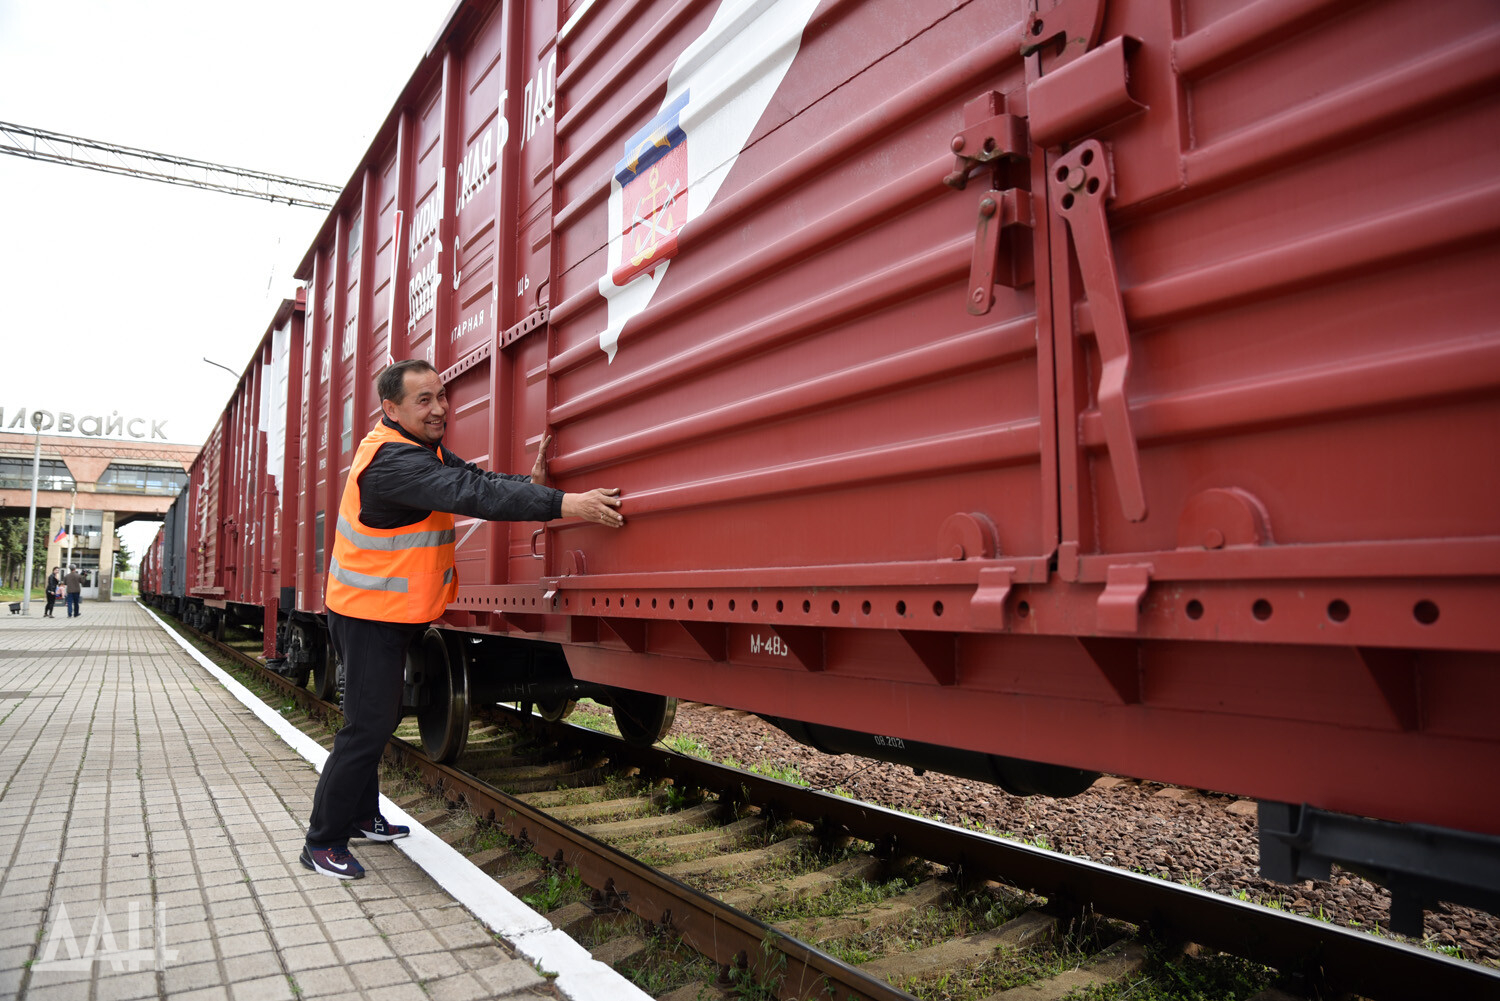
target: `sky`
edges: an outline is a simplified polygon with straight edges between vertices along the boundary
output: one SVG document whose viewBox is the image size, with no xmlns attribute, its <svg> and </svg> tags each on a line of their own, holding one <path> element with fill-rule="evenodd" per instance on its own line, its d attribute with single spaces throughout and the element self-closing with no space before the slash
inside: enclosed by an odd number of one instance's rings
<svg viewBox="0 0 1500 1001">
<path fill-rule="evenodd" d="M 7 426 L 21 408 L 160 421 L 169 441 L 201 445 L 237 382 L 238 377 L 203 362 L 205 356 L 241 373 L 283 299 L 297 286 L 291 277 L 324 218 L 321 212 L 0 154 L 0 405 Z M 344 185 L 453 4 L 453 0 L 263 0 L 251 4 L 167 0 L 0 0 L 0 121 L 309 180 Z"/>
</svg>

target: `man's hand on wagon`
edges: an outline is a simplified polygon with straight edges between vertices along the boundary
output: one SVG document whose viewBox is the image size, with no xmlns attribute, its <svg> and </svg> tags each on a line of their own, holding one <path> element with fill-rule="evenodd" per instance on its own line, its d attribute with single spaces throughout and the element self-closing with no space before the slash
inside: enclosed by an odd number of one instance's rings
<svg viewBox="0 0 1500 1001">
<path fill-rule="evenodd" d="M 624 518 L 619 509 L 622 502 L 619 488 L 600 488 L 581 493 L 565 493 L 562 502 L 562 518 L 576 517 L 609 527 L 617 528 L 623 526 Z"/>
<path fill-rule="evenodd" d="M 547 475 L 547 464 L 546 453 L 551 441 L 551 435 L 546 435 L 539 446 L 537 456 L 530 476 L 532 483 L 545 486 Z"/>
</svg>

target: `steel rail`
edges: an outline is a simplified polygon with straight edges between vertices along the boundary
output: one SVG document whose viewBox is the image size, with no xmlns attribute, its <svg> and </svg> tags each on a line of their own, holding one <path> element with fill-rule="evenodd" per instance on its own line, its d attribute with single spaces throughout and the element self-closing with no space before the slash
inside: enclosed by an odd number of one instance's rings
<svg viewBox="0 0 1500 1001">
<path fill-rule="evenodd" d="M 825 833 L 838 832 L 877 844 L 887 856 L 914 855 L 978 878 L 993 878 L 1047 897 L 1054 910 L 1094 912 L 1143 926 L 1165 941 L 1192 942 L 1304 977 L 1310 984 L 1373 998 L 1500 996 L 1500 972 L 1410 945 L 1082 859 L 951 826 L 657 748 L 634 748 L 611 736 L 567 723 L 551 723 L 498 707 L 521 724 L 609 758 L 613 764 L 718 793 L 722 798 L 756 803 L 776 817 L 816 822 Z M 784 997 L 824 997 L 828 983 L 853 997 L 873 1001 L 910 1001 L 911 996 L 635 860 L 458 769 L 432 762 L 416 747 L 392 737 L 387 758 L 417 771 L 451 798 L 461 798 L 477 812 L 549 858 L 560 850 L 585 884 L 602 891 L 613 881 L 614 894 L 608 897 L 658 927 L 667 926 L 720 965 L 746 965 L 762 977 L 781 976 Z M 215 644 L 243 663 L 258 669 L 307 708 L 335 709 L 237 650 Z"/>
<path fill-rule="evenodd" d="M 656 748 L 634 748 L 594 731 L 572 726 L 567 740 L 595 751 L 605 750 L 615 763 L 757 803 L 779 816 L 810 820 L 885 847 L 887 853 L 913 855 L 962 871 L 968 877 L 997 879 L 1062 903 L 1064 909 L 1085 909 L 1147 927 L 1162 940 L 1195 943 L 1257 962 L 1317 984 L 1371 998 L 1500 996 L 1500 972 L 1436 952 L 1121 869 L 817 791 Z M 535 721 L 532 726 L 566 727 Z"/>
<path fill-rule="evenodd" d="M 392 736 L 385 752 L 388 762 L 418 771 L 428 786 L 438 788 L 451 799 L 460 799 L 476 812 L 548 859 L 561 852 L 564 863 L 575 867 L 582 882 L 604 895 L 604 906 L 627 908 L 650 925 L 677 934 L 693 948 L 722 966 L 749 969 L 761 980 L 779 979 L 783 998 L 827 999 L 830 986 L 849 1001 L 917 1001 L 910 995 L 660 872 L 456 768 L 434 762 L 408 742 Z M 269 669 L 255 659 L 181 622 L 182 627 L 263 677 L 298 702 L 300 707 L 325 713 L 338 708 Z M 624 743 L 609 738 L 603 746 L 617 751 Z M 566 735 L 594 732 L 566 725 Z M 661 751 L 664 761 L 677 757 Z"/>
</svg>

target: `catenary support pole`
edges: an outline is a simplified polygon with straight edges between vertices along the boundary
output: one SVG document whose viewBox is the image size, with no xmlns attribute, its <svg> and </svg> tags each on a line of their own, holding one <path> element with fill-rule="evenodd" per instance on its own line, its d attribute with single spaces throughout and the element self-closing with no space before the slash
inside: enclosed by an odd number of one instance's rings
<svg viewBox="0 0 1500 1001">
<path fill-rule="evenodd" d="M 38 494 L 41 439 L 41 419 L 39 413 L 32 418 L 36 433 L 33 462 L 33 472 L 28 523 L 22 606 L 23 615 L 29 616 L 33 576 L 36 512 Z"/>
</svg>

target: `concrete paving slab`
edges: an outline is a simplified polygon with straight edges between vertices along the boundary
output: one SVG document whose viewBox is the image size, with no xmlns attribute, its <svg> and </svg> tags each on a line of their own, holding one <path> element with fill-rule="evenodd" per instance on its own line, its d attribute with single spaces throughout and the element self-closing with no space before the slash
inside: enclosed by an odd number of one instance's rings
<svg viewBox="0 0 1500 1001">
<path fill-rule="evenodd" d="M 0 993 L 23 1001 L 88 997 L 103 1001 L 158 997 L 228 1001 L 453 999 L 563 997 L 579 1001 L 647 997 L 565 940 L 558 942 L 548 923 L 422 828 L 404 843 L 356 847 L 370 878 L 343 884 L 306 871 L 297 862 L 322 750 L 184 645 L 134 601 L 91 605 L 86 627 L 68 618 L 0 620 L 0 692 L 25 694 L 0 700 Z M 486 883 L 460 903 L 449 888 L 454 873 Z M 554 973 L 563 962 L 575 964 L 555 979 L 541 977 L 537 964 Z"/>
</svg>

